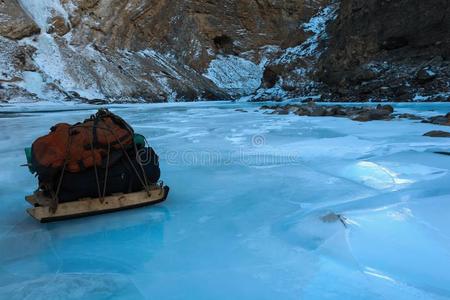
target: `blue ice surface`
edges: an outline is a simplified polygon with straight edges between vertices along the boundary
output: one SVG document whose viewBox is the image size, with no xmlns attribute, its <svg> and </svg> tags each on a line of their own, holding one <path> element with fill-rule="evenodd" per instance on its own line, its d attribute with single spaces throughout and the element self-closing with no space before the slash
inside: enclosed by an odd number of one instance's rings
<svg viewBox="0 0 450 300">
<path fill-rule="evenodd" d="M 57 122 L 75 123 L 95 112 L 95 106 L 8 106 L 0 108 L 0 158 L 1 162 L 0 197 L 3 206 L 0 212 L 0 299 L 406 299 L 450 299 L 450 156 L 440 155 L 434 151 L 450 151 L 450 139 L 423 137 L 424 132 L 449 128 L 407 120 L 379 121 L 360 123 L 341 118 L 307 117 L 270 115 L 258 110 L 259 104 L 222 102 L 218 103 L 188 103 L 111 106 L 111 110 L 121 115 L 146 137 L 160 155 L 163 178 L 172 190 L 167 202 L 151 207 L 51 224 L 39 224 L 26 214 L 27 203 L 22 199 L 36 188 L 36 179 L 21 165 L 26 161 L 22 150 Z M 424 115 L 441 114 L 450 111 L 450 104 L 397 104 L 398 112 L 413 112 Z M 322 218 L 340 214 L 346 226 L 336 218 Z M 244 108 L 248 112 L 239 112 L 235 108 Z"/>
</svg>

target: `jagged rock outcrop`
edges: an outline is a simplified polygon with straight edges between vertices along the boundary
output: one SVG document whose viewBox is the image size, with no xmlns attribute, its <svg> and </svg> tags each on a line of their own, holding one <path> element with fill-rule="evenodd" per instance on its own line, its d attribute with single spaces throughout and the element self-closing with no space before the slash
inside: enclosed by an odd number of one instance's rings
<svg viewBox="0 0 450 300">
<path fill-rule="evenodd" d="M 170 52 L 175 53 L 179 61 L 199 71 L 204 71 L 210 61 L 218 54 L 237 55 L 250 51 L 258 52 L 260 48 L 269 45 L 275 45 L 285 48 L 298 45 L 305 40 L 305 33 L 299 25 L 309 20 L 317 11 L 323 1 L 309 1 L 287 0 L 278 1 L 262 0 L 242 0 L 212 1 L 202 0 L 180 1 L 121 0 L 103 1 L 81 0 L 62 0 L 67 7 L 76 7 L 68 13 L 73 29 L 73 44 L 86 44 L 93 41 L 110 49 L 126 49 L 134 51 L 150 48 L 163 53 Z"/>
<path fill-rule="evenodd" d="M 436 131 L 431 131 L 424 134 L 424 136 L 431 137 L 435 137 L 450 138 L 450 132 L 435 130 Z"/>
<path fill-rule="evenodd" d="M 0 36 L 12 39 L 19 39 L 30 36 L 36 34 L 40 32 L 39 28 L 35 23 L 22 9 L 17 1 L 18 0 L 0 0 Z"/>
<path fill-rule="evenodd" d="M 342 100 L 354 100 L 383 99 L 398 101 L 415 99 L 422 100 L 429 98 L 436 100 L 447 100 L 450 95 L 450 1 L 446 0 L 400 0 L 396 1 L 382 0 L 342 0 L 338 18 L 329 27 L 328 32 L 330 37 L 327 50 L 322 57 L 318 67 L 318 79 L 327 84 L 330 89 L 332 98 Z"/>
<path fill-rule="evenodd" d="M 32 58 L 37 71 L 33 76 L 42 88 L 40 93 L 34 93 L 37 97 L 78 98 L 95 99 L 157 101 L 211 99 L 229 99 L 254 94 L 260 86 L 266 65 L 269 60 L 284 53 L 285 49 L 299 45 L 311 35 L 300 26 L 319 11 L 329 1 L 263 0 L 232 0 L 215 2 L 204 0 L 183 1 L 119 0 L 71 0 L 49 1 L 20 0 L 24 11 L 19 6 L 15 8 L 14 14 L 30 15 L 42 33 L 23 43 L 37 49 Z M 25 81 L 19 68 L 16 73 Z"/>
<path fill-rule="evenodd" d="M 232 0 L 220 1 L 198 0 L 183 1 L 125 0 L 57 0 L 47 1 L 25 0 L 0 1 L 0 65 L 3 71 L 0 75 L 0 101 L 9 101 L 17 95 L 34 99 L 78 99 L 95 102 L 108 101 L 168 101 L 248 98 L 255 101 L 300 97 L 325 100 L 367 100 L 371 99 L 392 100 L 448 100 L 450 86 L 449 41 L 449 0 L 420 1 L 416 0 L 341 0 Z"/>
<path fill-rule="evenodd" d="M 309 102 L 306 104 L 290 104 L 282 106 L 277 105 L 273 106 L 262 106 L 261 109 L 266 110 L 272 110 L 271 114 L 286 115 L 292 113 L 299 116 L 320 117 L 344 117 L 355 121 L 364 122 L 379 120 L 391 120 L 393 117 L 394 108 L 389 105 L 382 105 L 380 104 L 375 107 L 357 107 L 336 105 L 330 106 L 318 105 L 314 102 Z"/>
</svg>

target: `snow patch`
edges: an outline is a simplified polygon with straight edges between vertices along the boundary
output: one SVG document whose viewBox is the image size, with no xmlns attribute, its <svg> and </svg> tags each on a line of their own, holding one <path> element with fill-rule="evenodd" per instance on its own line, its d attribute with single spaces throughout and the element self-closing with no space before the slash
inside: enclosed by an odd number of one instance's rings
<svg viewBox="0 0 450 300">
<path fill-rule="evenodd" d="M 45 96 L 44 90 L 45 88 L 45 84 L 41 74 L 40 74 L 36 72 L 32 72 L 26 71 L 27 72 L 23 72 L 23 82 L 19 83 L 18 86 L 20 86 L 27 90 L 28 92 L 36 94 L 39 98 L 44 98 Z"/>
<path fill-rule="evenodd" d="M 212 60 L 204 76 L 214 82 L 218 87 L 223 89 L 232 95 L 237 95 L 250 94 L 256 91 L 260 86 L 263 75 L 265 60 L 258 65 L 248 60 L 232 55 L 226 56 L 219 55 L 216 59 Z"/>
<path fill-rule="evenodd" d="M 17 76 L 17 72 L 14 65 L 13 60 L 14 55 L 16 51 L 16 48 L 14 42 L 0 36 L 0 80 L 4 80 L 7 81 L 11 80 L 15 76 Z"/>
<path fill-rule="evenodd" d="M 64 90 L 69 91 L 75 91 L 81 96 L 89 99 L 104 98 L 104 94 L 100 93 L 94 82 L 91 86 L 85 87 L 81 86 L 67 71 L 69 62 L 62 52 L 62 43 L 67 40 L 62 39 L 58 42 L 52 35 L 46 33 L 49 21 L 53 16 L 57 15 L 62 16 L 67 22 L 68 18 L 68 14 L 61 4 L 59 0 L 42 0 L 38 1 L 32 0 L 19 0 L 22 6 L 29 14 L 41 29 L 41 34 L 35 39 L 24 39 L 21 43 L 31 45 L 37 49 L 33 57 L 35 65 L 42 71 L 42 75 L 32 74 L 27 74 L 24 80 L 23 87 L 41 97 L 48 96 L 44 91 L 45 83 L 53 83 L 59 86 Z M 68 49 L 76 54 L 78 50 L 72 48 L 67 45 Z M 68 5 L 69 9 L 72 5 Z"/>
<path fill-rule="evenodd" d="M 64 90 L 69 91 L 75 91 L 82 97 L 89 99 L 104 98 L 104 94 L 100 93 L 95 85 L 84 87 L 79 84 L 67 71 L 68 63 L 61 52 L 61 48 L 54 38 L 54 37 L 46 33 L 42 33 L 37 39 L 36 43 L 32 42 L 28 42 L 37 49 L 33 59 L 36 65 L 45 74 L 44 79 L 47 83 L 53 82 Z"/>
<path fill-rule="evenodd" d="M 258 101 L 278 101 L 287 97 L 287 93 L 282 87 L 283 82 L 281 78 L 279 83 L 278 81 L 277 84 L 271 88 L 267 89 L 262 88 L 257 90 L 256 95 L 252 96 L 249 100 Z"/>
<path fill-rule="evenodd" d="M 46 31 L 50 20 L 53 16 L 58 15 L 63 17 L 67 22 L 68 18 L 68 14 L 61 4 L 60 0 L 19 0 L 22 6 L 28 13 L 33 19 L 40 28 L 44 31 Z"/>
<path fill-rule="evenodd" d="M 178 80 L 182 80 L 181 76 L 177 73 L 176 67 L 175 69 L 169 61 L 174 59 L 174 57 L 170 54 L 162 54 L 152 49 L 145 49 L 138 52 L 137 52 L 141 57 L 146 58 L 152 58 L 172 76 L 174 77 Z"/>
<path fill-rule="evenodd" d="M 318 49 L 321 40 L 327 39 L 326 28 L 328 23 L 333 20 L 337 17 L 338 4 L 335 3 L 325 7 L 321 10 L 315 16 L 310 19 L 310 21 L 302 25 L 302 29 L 306 32 L 310 32 L 314 34 L 300 45 L 295 47 L 287 48 L 285 54 L 279 58 L 276 62 L 280 64 L 283 63 L 288 63 L 292 61 L 292 57 L 310 57 L 308 56 L 318 57 L 321 53 Z"/>
<path fill-rule="evenodd" d="M 441 97 L 444 98 L 450 98 L 450 92 L 442 92 L 438 93 L 435 93 L 431 95 L 422 95 L 418 93 L 416 93 L 416 94 L 412 100 L 416 102 L 424 102 L 429 101 L 433 98 Z"/>
<path fill-rule="evenodd" d="M 413 101 L 422 102 L 429 100 L 430 96 L 425 96 L 418 94 L 416 94 L 413 99 Z"/>
<path fill-rule="evenodd" d="M 67 86 L 72 84 L 69 78 L 67 78 L 65 70 L 65 64 L 62 58 L 59 47 L 52 36 L 46 33 L 42 33 L 37 40 L 37 44 L 33 45 L 37 48 L 37 50 L 34 56 L 34 60 L 35 64 L 49 76 L 53 79 L 60 82 L 62 85 Z"/>
</svg>

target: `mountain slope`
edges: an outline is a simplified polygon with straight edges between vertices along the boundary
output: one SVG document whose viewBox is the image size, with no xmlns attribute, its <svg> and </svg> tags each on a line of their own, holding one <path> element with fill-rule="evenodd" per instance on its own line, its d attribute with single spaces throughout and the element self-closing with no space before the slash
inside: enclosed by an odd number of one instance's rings
<svg viewBox="0 0 450 300">
<path fill-rule="evenodd" d="M 0 2 L 0 66 L 5 71 L 0 76 L 0 102 L 28 99 L 79 99 L 92 102 L 115 101 L 163 101 L 233 99 L 261 100 L 300 97 L 328 100 L 363 100 L 376 99 L 395 100 L 428 99 L 447 100 L 449 89 L 448 45 L 449 27 L 448 0 L 435 0 L 424 3 L 417 0 L 388 1 L 374 0 L 367 1 L 349 0 L 334 2 L 327 0 L 230 0 L 217 2 L 205 0 L 176 1 L 128 0 L 12 0 L 7 3 Z"/>
<path fill-rule="evenodd" d="M 424 99 L 435 100 L 448 100 L 450 81 L 450 0 L 433 0 L 429 1 L 413 0 L 388 1 L 372 0 L 359 1 L 353 0 L 342 0 L 339 16 L 330 26 L 329 31 L 331 39 L 318 67 L 320 80 L 326 83 L 330 88 L 333 98 L 351 100 L 385 99 L 394 100 Z"/>
</svg>

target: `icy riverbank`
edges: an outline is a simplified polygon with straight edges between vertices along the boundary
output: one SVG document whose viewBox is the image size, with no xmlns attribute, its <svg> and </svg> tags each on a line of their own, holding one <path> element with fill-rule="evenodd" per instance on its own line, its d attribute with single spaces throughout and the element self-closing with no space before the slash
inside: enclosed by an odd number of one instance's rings
<svg viewBox="0 0 450 300">
<path fill-rule="evenodd" d="M 436 151 L 450 151 L 450 139 L 422 137 L 425 132 L 448 128 L 409 120 L 377 121 L 362 123 L 340 118 L 269 115 L 257 110 L 261 104 L 241 103 L 174 103 L 170 104 L 113 106 L 112 110 L 119 113 L 147 138 L 161 156 L 163 179 L 173 188 L 168 201 L 158 206 L 62 223 L 40 225 L 26 215 L 23 196 L 35 189 L 35 179 L 18 165 L 24 163 L 23 148 L 59 121 L 76 122 L 94 112 L 96 107 L 59 106 L 21 107 L 9 106 L 0 108 L 0 150 L 2 161 L 0 192 L 3 207 L 0 211 L 0 298 L 19 299 L 87 298 L 94 299 L 350 299 L 450 299 L 450 220 L 450 156 L 435 154 Z M 396 104 L 396 112 L 429 116 L 448 113 L 450 104 Z M 322 217 L 335 212 L 345 217 L 346 227 L 338 221 Z M 235 110 L 242 107 L 247 113 Z"/>
</svg>

